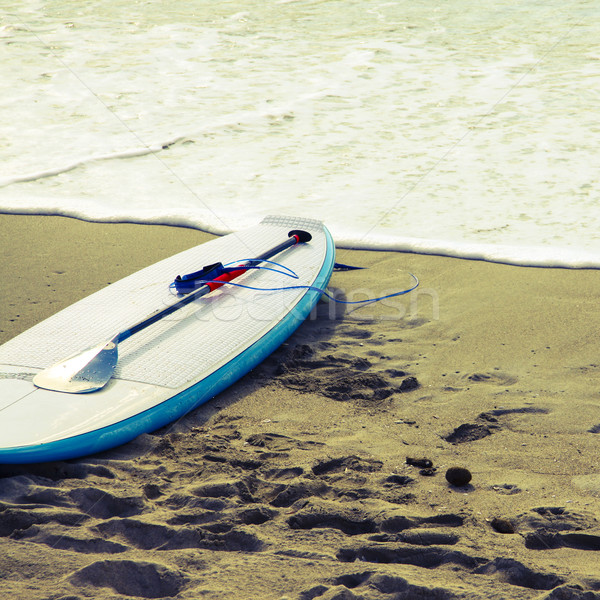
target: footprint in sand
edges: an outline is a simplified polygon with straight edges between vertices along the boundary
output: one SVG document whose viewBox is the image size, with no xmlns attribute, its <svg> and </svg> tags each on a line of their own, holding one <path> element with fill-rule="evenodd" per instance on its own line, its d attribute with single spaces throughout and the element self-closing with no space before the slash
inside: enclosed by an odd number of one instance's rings
<svg viewBox="0 0 600 600">
<path fill-rule="evenodd" d="M 65 550 L 85 554 L 116 554 L 128 551 L 130 548 L 125 545 L 96 537 L 91 537 L 88 531 L 77 531 L 70 533 L 61 530 L 57 533 L 53 533 L 37 527 L 33 527 L 22 532 L 18 535 L 13 535 L 11 539 L 20 539 L 35 543 L 44 544 L 55 550 Z"/>
<path fill-rule="evenodd" d="M 109 479 L 115 479 L 116 476 L 114 472 L 106 466 L 101 464 L 88 463 L 84 461 L 79 461 L 75 462 L 60 462 L 20 465 L 0 465 L 0 478 L 5 478 L 16 477 L 21 475 L 39 477 L 53 481 L 60 481 L 64 479 L 83 479 L 92 476 Z"/>
<path fill-rule="evenodd" d="M 378 402 L 386 399 L 397 393 L 405 393 L 418 388 L 419 384 L 415 377 L 406 377 L 401 381 L 397 381 L 399 373 L 407 375 L 404 371 L 376 370 L 369 360 L 346 353 L 319 355 L 308 345 L 299 345 L 288 352 L 287 356 L 282 358 L 277 371 L 277 381 L 290 389 L 306 393 L 317 393 L 337 401 L 351 401 Z"/>
<path fill-rule="evenodd" d="M 353 562 L 358 561 L 370 563 L 382 563 L 411 565 L 428 569 L 435 568 L 445 565 L 453 565 L 473 570 L 486 562 L 483 558 L 471 556 L 463 552 L 442 548 L 405 545 L 379 543 L 375 545 L 362 545 L 355 548 L 343 548 L 337 553 L 337 557 L 340 562 Z"/>
<path fill-rule="evenodd" d="M 71 583 L 77 586 L 87 586 L 111 588 L 116 593 L 131 597 L 154 598 L 167 598 L 176 596 L 184 590 L 189 579 L 182 571 L 172 569 L 164 565 L 141 561 L 121 560 L 104 560 L 95 562 L 77 571 L 69 578 Z"/>
<path fill-rule="evenodd" d="M 262 549 L 263 544 L 255 535 L 236 529 L 232 524 L 221 521 L 213 525 L 190 527 L 175 527 L 163 525 L 132 519 L 113 519 L 99 524 L 94 528 L 105 538 L 114 538 L 118 541 L 124 542 L 129 546 L 144 550 L 177 550 L 189 548 L 197 548 L 217 551 L 236 552 L 256 552 Z"/>
<path fill-rule="evenodd" d="M 145 502 L 141 496 L 120 497 L 95 487 L 79 488 L 69 491 L 69 496 L 81 511 L 89 516 L 97 518 L 126 517 L 137 515 L 142 513 L 145 508 Z"/>
<path fill-rule="evenodd" d="M 525 407 L 507 408 L 496 409 L 480 414 L 475 421 L 475 423 L 468 423 L 462 424 L 442 438 L 448 442 L 454 444 L 458 444 L 480 440 L 493 434 L 500 430 L 507 423 L 502 423 L 501 418 L 513 415 L 534 414 L 547 414 L 550 412 L 548 409 L 530 406 Z"/>
<path fill-rule="evenodd" d="M 317 462 L 312 468 L 313 473 L 318 476 L 350 471 L 367 472 L 373 472 L 381 470 L 383 466 L 383 462 L 375 459 L 363 458 L 355 455 L 351 455 Z"/>
<path fill-rule="evenodd" d="M 443 437 L 448 443 L 457 444 L 476 441 L 491 435 L 495 430 L 499 429 L 499 425 L 478 423 L 466 423 L 457 427 L 449 434 Z"/>
<path fill-rule="evenodd" d="M 415 598 L 442 600 L 455 600 L 456 594 L 441 588 L 431 589 L 427 587 L 413 584 L 401 577 L 387 574 L 375 573 L 371 570 L 351 573 L 336 577 L 327 585 L 317 585 L 303 592 L 299 596 L 301 600 L 317 599 L 321 597 L 329 599 L 357 600 L 371 598 Z"/>
<path fill-rule="evenodd" d="M 251 435 L 246 439 L 246 443 L 253 447 L 264 448 L 274 452 L 286 452 L 294 449 L 309 450 L 314 449 L 320 446 L 324 446 L 324 443 L 311 441 L 304 441 L 280 434 L 271 432 L 265 432 Z"/>
<path fill-rule="evenodd" d="M 515 384 L 518 380 L 518 378 L 512 375 L 499 371 L 495 371 L 483 372 L 479 372 L 463 375 L 463 378 L 474 383 L 486 383 L 505 386 L 509 386 Z"/>
<path fill-rule="evenodd" d="M 525 535 L 525 544 L 527 548 L 537 550 L 544 550 L 564 547 L 590 551 L 600 551 L 600 522 L 590 513 L 573 511 L 561 506 L 557 507 L 538 507 L 519 515 L 512 520 L 517 523 L 518 530 Z"/>
<path fill-rule="evenodd" d="M 511 585 L 536 590 L 550 590 L 564 583 L 563 579 L 553 574 L 548 574 L 532 570 L 516 560 L 509 558 L 500 557 L 488 562 L 474 571 L 477 574 L 493 575 L 497 577 L 502 581 Z"/>
</svg>

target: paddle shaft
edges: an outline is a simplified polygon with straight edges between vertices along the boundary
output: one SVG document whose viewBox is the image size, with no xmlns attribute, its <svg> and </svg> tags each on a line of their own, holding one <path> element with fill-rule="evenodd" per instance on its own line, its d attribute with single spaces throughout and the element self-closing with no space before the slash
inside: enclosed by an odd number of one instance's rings
<svg viewBox="0 0 600 600">
<path fill-rule="evenodd" d="M 192 302 L 204 296 L 244 273 L 250 268 L 255 266 L 288 248 L 300 243 L 310 241 L 311 237 L 309 233 L 298 230 L 294 230 L 289 233 L 290 237 L 285 241 L 270 249 L 253 259 L 248 261 L 233 271 L 228 272 L 203 285 L 197 290 L 188 294 L 180 300 L 168 306 L 153 313 L 125 330 L 120 332 L 111 340 L 116 344 L 125 340 L 135 334 Z"/>
</svg>

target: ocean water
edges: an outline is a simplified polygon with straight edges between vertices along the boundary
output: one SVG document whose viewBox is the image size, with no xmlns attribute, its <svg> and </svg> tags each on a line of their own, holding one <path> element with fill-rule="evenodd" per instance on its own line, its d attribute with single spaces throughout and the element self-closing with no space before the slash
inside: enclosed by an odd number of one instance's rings
<svg viewBox="0 0 600 600">
<path fill-rule="evenodd" d="M 267 213 L 308 215 L 326 222 L 340 247 L 407 250 L 530 265 L 600 267 L 600 45 L 600 4 L 594 0 L 497 0 L 485 4 L 475 0 L 229 0 L 160 0 L 132 1 L 0 0 L 0 212 L 68 215 L 91 220 L 187 225 L 220 234 L 254 224 Z"/>
</svg>

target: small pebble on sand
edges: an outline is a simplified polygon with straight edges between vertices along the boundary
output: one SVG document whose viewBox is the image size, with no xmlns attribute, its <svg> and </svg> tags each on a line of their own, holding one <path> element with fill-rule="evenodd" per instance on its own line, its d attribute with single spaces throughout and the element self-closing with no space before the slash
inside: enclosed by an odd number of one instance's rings
<svg viewBox="0 0 600 600">
<path fill-rule="evenodd" d="M 495 517 L 490 523 L 493 529 L 500 533 L 505 534 L 512 534 L 516 532 L 516 529 L 514 523 L 508 519 L 504 518 L 499 518 Z"/>
<path fill-rule="evenodd" d="M 467 485 L 471 480 L 472 476 L 469 470 L 463 467 L 458 467 L 454 466 L 449 468 L 446 472 L 445 476 L 447 481 L 452 485 L 458 487 Z"/>
</svg>

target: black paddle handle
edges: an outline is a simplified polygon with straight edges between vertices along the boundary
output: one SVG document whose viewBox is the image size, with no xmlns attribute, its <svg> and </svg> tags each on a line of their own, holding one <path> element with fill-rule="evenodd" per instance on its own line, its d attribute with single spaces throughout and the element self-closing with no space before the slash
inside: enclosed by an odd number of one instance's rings
<svg viewBox="0 0 600 600">
<path fill-rule="evenodd" d="M 304 243 L 309 242 L 312 238 L 311 233 L 301 230 L 293 230 L 288 233 L 288 239 L 277 246 L 265 252 L 248 262 L 258 264 L 258 263 L 268 259 L 286 249 L 299 243 Z"/>
</svg>

